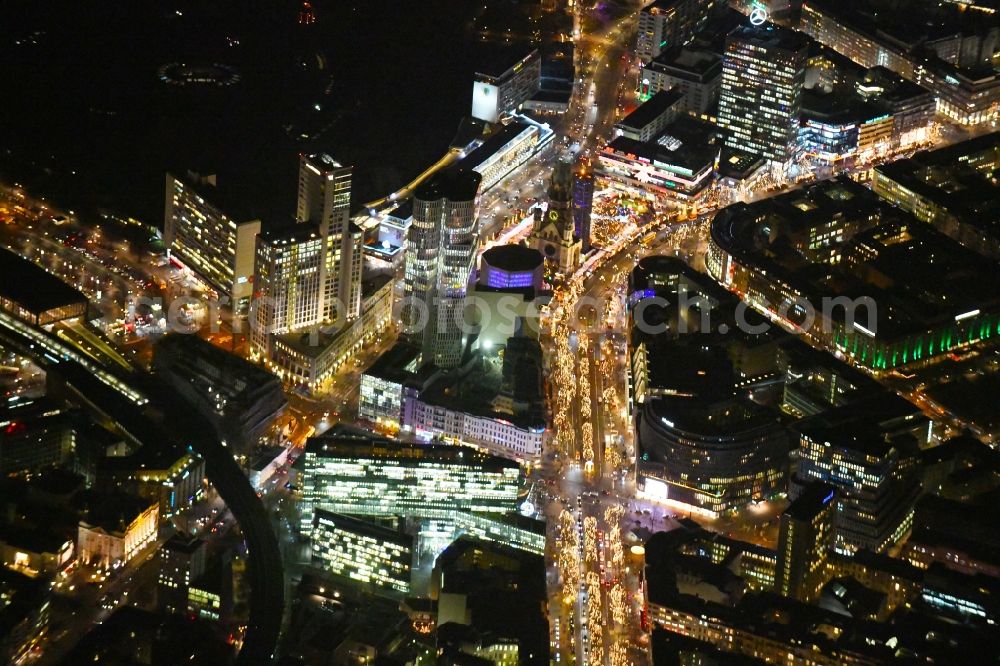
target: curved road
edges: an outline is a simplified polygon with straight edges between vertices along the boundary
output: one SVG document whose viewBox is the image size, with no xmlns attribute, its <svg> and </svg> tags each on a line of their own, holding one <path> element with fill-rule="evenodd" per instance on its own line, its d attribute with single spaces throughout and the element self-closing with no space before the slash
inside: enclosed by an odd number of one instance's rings
<svg viewBox="0 0 1000 666">
<path fill-rule="evenodd" d="M 207 475 L 241 527 L 246 542 L 251 590 L 250 617 L 237 663 L 248 666 L 260 666 L 272 660 L 280 629 L 284 605 L 284 578 L 279 547 L 264 507 L 245 475 L 226 448 L 211 435 L 212 429 L 206 420 L 198 415 L 192 406 L 150 374 L 105 372 L 105 376 L 114 375 L 121 383 L 120 393 L 95 375 L 90 363 L 61 339 L 12 319 L 7 313 L 0 312 L 0 341 L 31 357 L 47 372 L 61 379 L 63 384 L 95 408 L 123 424 L 146 421 L 138 432 L 160 432 L 168 427 L 172 436 L 188 442 L 205 459 Z M 150 402 L 139 405 L 133 398 L 140 393 Z M 156 442 L 146 441 L 145 446 L 156 446 Z"/>
<path fill-rule="evenodd" d="M 154 405 L 162 410 L 164 424 L 168 424 L 181 439 L 187 440 L 206 461 L 206 474 L 239 524 L 247 546 L 248 572 L 251 583 L 250 614 L 242 648 L 236 663 L 251 666 L 270 663 L 278 638 L 284 606 L 284 577 L 279 546 L 263 504 L 229 451 L 211 435 L 213 429 L 206 420 L 195 412 L 193 407 L 150 375 L 143 375 L 144 391 Z"/>
</svg>

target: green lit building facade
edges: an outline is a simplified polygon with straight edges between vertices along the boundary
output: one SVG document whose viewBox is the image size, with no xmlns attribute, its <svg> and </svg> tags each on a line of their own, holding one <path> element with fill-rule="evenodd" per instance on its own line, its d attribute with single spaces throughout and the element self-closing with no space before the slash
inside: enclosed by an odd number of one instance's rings
<svg viewBox="0 0 1000 666">
<path fill-rule="evenodd" d="M 754 204 L 731 206 L 719 212 L 713 222 L 706 264 L 709 274 L 755 309 L 784 328 L 799 333 L 814 346 L 829 350 L 856 366 L 877 373 L 927 362 L 1000 335 L 1000 273 L 997 262 L 971 250 L 929 225 L 881 201 L 862 186 L 840 178 Z"/>
</svg>

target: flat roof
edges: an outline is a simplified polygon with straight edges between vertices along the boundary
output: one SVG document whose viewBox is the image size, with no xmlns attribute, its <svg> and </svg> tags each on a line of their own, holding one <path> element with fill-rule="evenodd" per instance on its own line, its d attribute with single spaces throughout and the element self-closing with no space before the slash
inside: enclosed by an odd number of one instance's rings
<svg viewBox="0 0 1000 666">
<path fill-rule="evenodd" d="M 486 138 L 481 144 L 468 154 L 461 162 L 463 166 L 474 168 L 487 160 L 505 145 L 526 130 L 532 127 L 526 123 L 515 121 L 506 125 L 502 125 Z"/>
<path fill-rule="evenodd" d="M 493 400 L 502 392 L 502 373 L 484 372 L 472 372 L 462 376 L 441 375 L 432 380 L 426 388 L 420 392 L 419 399 L 423 403 L 486 418 L 498 419 L 509 422 L 522 429 L 540 428 L 544 430 L 547 426 L 541 404 L 533 404 L 523 411 L 513 414 L 495 411 L 493 407 Z"/>
<path fill-rule="evenodd" d="M 943 3 L 939 4 L 908 3 L 894 6 L 890 3 L 871 0 L 810 0 L 808 4 L 811 10 L 820 12 L 836 19 L 837 23 L 874 40 L 879 47 L 890 47 L 900 53 L 911 54 L 919 45 L 942 38 L 949 38 L 958 33 L 971 33 L 993 20 L 980 12 L 965 12 L 956 4 Z M 948 64 L 939 58 L 934 58 L 934 64 Z M 959 72 L 968 70 L 951 66 Z"/>
<path fill-rule="evenodd" d="M 311 154 L 303 155 L 303 159 L 309 164 L 322 171 L 341 169 L 345 166 L 326 153 L 317 153 Z"/>
<path fill-rule="evenodd" d="M 436 173 L 429 179 L 417 187 L 413 194 L 414 198 L 424 201 L 433 201 L 441 199 L 447 199 L 452 202 L 461 201 L 471 201 L 475 199 L 482 179 L 481 175 L 459 162 L 459 163 Z"/>
<path fill-rule="evenodd" d="M 532 101 L 547 103 L 568 103 L 572 96 L 572 89 L 568 88 L 564 90 L 542 89 L 535 93 L 529 100 Z"/>
<path fill-rule="evenodd" d="M 397 343 L 377 359 L 363 374 L 381 379 L 402 383 L 408 380 L 417 378 L 420 373 L 419 370 L 411 372 L 408 368 L 420 357 L 421 351 L 418 346 L 402 341 Z"/>
<path fill-rule="evenodd" d="M 281 222 L 269 226 L 261 231 L 260 237 L 263 241 L 273 243 L 290 243 L 300 242 L 312 238 L 319 238 L 319 227 L 317 223 L 311 222 L 298 222 L 291 218 L 287 218 Z"/>
<path fill-rule="evenodd" d="M 116 491 L 105 493 L 97 491 L 89 490 L 81 494 L 78 503 L 84 510 L 84 521 L 89 525 L 102 528 L 108 532 L 124 532 L 135 519 L 150 507 L 157 503 L 128 493 Z"/>
<path fill-rule="evenodd" d="M 210 368 L 224 375 L 232 382 L 242 378 L 248 385 L 256 388 L 263 384 L 279 382 L 277 376 L 267 370 L 196 335 L 173 332 L 163 337 L 154 344 L 154 369 L 159 369 L 163 366 L 156 361 L 164 361 L 164 357 L 157 358 L 157 352 L 177 355 L 174 362 L 168 364 L 169 370 L 185 375 L 191 375 L 190 367 L 197 365 L 202 372 Z M 188 368 L 176 365 L 177 360 L 189 362 Z"/>
<path fill-rule="evenodd" d="M 0 248 L 0 274 L 3 278 L 0 282 L 0 295 L 15 302 L 37 315 L 63 306 L 88 303 L 87 297 L 81 292 L 49 272 L 17 254 L 4 248 Z"/>
<path fill-rule="evenodd" d="M 812 39 L 805 34 L 769 23 L 760 26 L 742 25 L 727 37 L 727 44 L 731 41 L 740 41 L 751 44 L 763 49 L 774 49 L 790 51 L 807 50 Z"/>
<path fill-rule="evenodd" d="M 716 214 L 711 227 L 712 241 L 742 264 L 767 274 L 770 279 L 780 279 L 815 304 L 828 297 L 841 296 L 875 299 L 878 337 L 883 340 L 930 330 L 972 311 L 1000 309 L 1000 278 L 994 262 L 961 245 L 933 227 L 886 203 L 866 188 L 843 176 L 755 203 L 731 205 Z M 856 225 L 857 233 L 839 241 L 845 261 L 835 264 L 811 260 L 796 249 L 795 242 L 805 243 L 809 234 L 836 219 Z"/>
<path fill-rule="evenodd" d="M 835 497 L 834 487 L 821 482 L 813 482 L 806 485 L 802 493 L 785 509 L 784 513 L 799 521 L 810 521 L 828 505 Z"/>
<path fill-rule="evenodd" d="M 36 553 L 57 553 L 68 543 L 74 540 L 49 529 L 42 529 L 9 524 L 0 524 L 0 540 L 8 546 L 17 549 L 24 549 Z"/>
<path fill-rule="evenodd" d="M 162 548 L 169 551 L 191 554 L 195 552 L 204 545 L 205 541 L 199 537 L 192 536 L 179 532 L 173 535 L 163 544 Z"/>
<path fill-rule="evenodd" d="M 256 184 L 244 181 L 238 182 L 232 177 L 219 178 L 215 173 L 202 174 L 190 170 L 182 173 L 168 172 L 169 176 L 181 182 L 185 187 L 204 199 L 210 205 L 234 222 L 241 224 L 261 219 L 261 212 L 253 200 L 258 192 Z"/>
<path fill-rule="evenodd" d="M 391 275 L 380 273 L 363 276 L 361 284 L 361 293 L 363 298 L 369 297 L 381 289 L 395 278 Z"/>
<path fill-rule="evenodd" d="M 668 111 L 686 95 L 676 87 L 672 89 L 660 91 L 615 124 L 617 126 L 635 129 L 640 129 L 654 122 L 661 116 Z"/>
<path fill-rule="evenodd" d="M 308 439 L 305 452 L 332 458 L 356 459 L 361 458 L 382 461 L 447 464 L 477 468 L 493 472 L 505 469 L 519 469 L 519 464 L 512 460 L 488 454 L 467 446 L 447 444 L 413 444 L 377 437 L 370 439 L 356 437 L 344 437 L 338 434 L 325 433 Z"/>
<path fill-rule="evenodd" d="M 650 418 L 657 427 L 659 422 L 682 433 L 686 437 L 697 437 L 710 439 L 714 446 L 726 446 L 730 440 L 745 437 L 751 432 L 755 438 L 766 436 L 761 434 L 765 431 L 784 434 L 781 417 L 775 409 L 758 404 L 743 396 L 714 397 L 685 397 L 669 395 L 656 395 L 646 400 L 642 409 L 644 418 Z M 659 445 L 656 441 L 649 443 L 655 446 Z"/>
<path fill-rule="evenodd" d="M 513 272 L 529 271 L 538 268 L 544 260 L 541 254 L 537 249 L 515 244 L 495 246 L 484 252 L 482 258 L 484 263 L 495 269 Z"/>
<path fill-rule="evenodd" d="M 404 222 L 412 218 L 412 203 L 408 198 L 387 214 L 387 217 Z"/>
<path fill-rule="evenodd" d="M 645 67 L 655 70 L 667 71 L 672 70 L 679 70 L 685 73 L 694 75 L 701 79 L 714 72 L 720 75 L 723 59 L 719 54 L 706 49 L 691 48 L 686 46 L 663 52 Z"/>
<path fill-rule="evenodd" d="M 533 55 L 538 58 L 538 49 L 532 46 L 518 45 L 510 45 L 510 46 L 483 48 L 477 59 L 476 75 L 494 78 L 500 78 L 519 63 Z"/>
<path fill-rule="evenodd" d="M 765 158 L 759 155 L 727 147 L 722 147 L 718 171 L 721 176 L 742 180 L 751 176 L 765 165 Z"/>
<path fill-rule="evenodd" d="M 652 10 L 663 10 L 670 9 L 681 3 L 684 0 L 655 0 L 642 8 L 642 12 L 648 12 Z"/>
<path fill-rule="evenodd" d="M 680 167 L 695 173 L 707 167 L 713 166 L 720 149 L 716 146 L 683 142 L 681 146 L 674 150 L 670 150 L 666 147 L 654 142 L 642 142 L 624 136 L 620 136 L 613 140 L 607 147 L 616 152 L 629 154 L 665 165 Z"/>
</svg>

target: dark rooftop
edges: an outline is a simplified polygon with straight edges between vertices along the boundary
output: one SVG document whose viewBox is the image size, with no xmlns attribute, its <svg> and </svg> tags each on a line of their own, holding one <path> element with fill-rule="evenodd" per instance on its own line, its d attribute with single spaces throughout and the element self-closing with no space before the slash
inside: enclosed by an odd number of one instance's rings
<svg viewBox="0 0 1000 666">
<path fill-rule="evenodd" d="M 617 125 L 634 129 L 640 129 L 653 122 L 663 114 L 670 110 L 673 106 L 681 101 L 685 94 L 678 87 L 668 90 L 663 90 L 658 92 L 628 115 L 616 123 Z"/>
<path fill-rule="evenodd" d="M 607 145 L 606 149 L 633 155 L 663 164 L 679 167 L 686 170 L 692 174 L 698 172 L 707 167 L 712 167 L 720 150 L 717 146 L 685 143 L 673 151 L 655 142 L 646 143 L 623 136 L 619 136 Z M 665 132 L 669 133 L 669 126 Z"/>
<path fill-rule="evenodd" d="M 461 166 L 473 169 L 481 164 L 494 154 L 507 143 L 530 126 L 526 123 L 515 121 L 505 125 L 499 126 L 476 148 L 469 153 L 461 161 Z"/>
<path fill-rule="evenodd" d="M 543 89 L 535 93 L 530 99 L 538 102 L 557 103 L 568 103 L 572 96 L 572 89 L 559 90 L 551 89 Z"/>
<path fill-rule="evenodd" d="M 371 274 L 363 276 L 361 286 L 361 293 L 363 298 L 367 298 L 381 289 L 394 280 L 392 275 L 381 273 Z"/>
<path fill-rule="evenodd" d="M 533 270 L 539 267 L 544 260 L 541 254 L 538 250 L 520 245 L 512 244 L 510 245 L 495 246 L 483 253 L 483 262 L 491 266 L 505 271 L 519 272 Z"/>
<path fill-rule="evenodd" d="M 682 47 L 663 52 L 652 61 L 647 67 L 654 70 L 671 71 L 680 71 L 694 76 L 701 80 L 709 80 L 721 74 L 722 57 L 709 50 Z"/>
<path fill-rule="evenodd" d="M 83 521 L 92 526 L 100 527 L 109 532 L 124 532 L 133 521 L 155 502 L 122 492 L 103 493 L 96 491 L 86 491 L 80 499 Z"/>
<path fill-rule="evenodd" d="M 460 163 L 437 173 L 417 187 L 413 194 L 414 198 L 424 201 L 433 201 L 441 199 L 447 199 L 454 202 L 459 201 L 471 201 L 475 199 L 480 184 L 482 179 L 481 175 Z"/>
<path fill-rule="evenodd" d="M 669 422 L 673 425 L 667 427 L 691 437 L 717 438 L 721 443 L 729 438 L 748 437 L 747 433 L 761 434 L 782 429 L 780 416 L 776 411 L 741 397 L 715 401 L 663 395 L 647 400 L 643 408 L 643 417 L 656 424 Z"/>
<path fill-rule="evenodd" d="M 643 7 L 642 11 L 647 12 L 651 10 L 663 10 L 670 9 L 681 3 L 684 0 L 655 0 Z"/>
<path fill-rule="evenodd" d="M 409 199 L 400 204 L 390 212 L 388 213 L 388 217 L 404 221 L 412 217 L 412 203 Z"/>
<path fill-rule="evenodd" d="M 996 17 L 984 12 L 964 12 L 959 5 L 951 3 L 910 3 L 900 4 L 887 0 L 811 0 L 808 4 L 853 30 L 873 39 L 882 46 L 892 48 L 901 53 L 915 53 L 924 42 L 940 38 L 947 38 L 957 33 L 970 34 L 996 24 Z M 935 58 L 939 64 L 945 62 Z"/>
<path fill-rule="evenodd" d="M 11 548 L 22 549 L 36 553 L 58 553 L 67 542 L 72 540 L 63 535 L 46 529 L 38 529 L 13 525 L 0 525 L 0 540 Z"/>
<path fill-rule="evenodd" d="M 378 378 L 401 383 L 416 376 L 419 369 L 412 366 L 420 356 L 421 351 L 417 346 L 404 342 L 397 342 L 393 347 L 379 357 L 363 374 Z"/>
<path fill-rule="evenodd" d="M 808 48 L 811 39 L 803 33 L 785 28 L 769 23 L 760 26 L 744 25 L 738 28 L 728 36 L 727 43 L 736 40 L 752 44 L 763 49 L 779 49 L 793 51 L 804 50 Z"/>
<path fill-rule="evenodd" d="M 195 552 L 205 544 L 205 541 L 199 537 L 192 537 L 180 532 L 170 537 L 161 547 L 165 550 L 187 554 L 191 554 Z"/>
<path fill-rule="evenodd" d="M 256 386 L 277 381 L 277 377 L 273 374 L 233 353 L 227 351 L 196 335 L 177 333 L 171 333 L 158 340 L 154 347 L 154 369 L 158 369 L 157 358 L 164 358 L 160 355 L 164 352 L 175 354 L 190 363 L 224 372 L 230 382 L 241 378 L 249 385 Z M 176 366 L 168 362 L 167 370 L 176 370 Z"/>
<path fill-rule="evenodd" d="M 831 296 L 865 297 L 876 301 L 874 329 L 880 339 L 892 339 L 953 321 L 958 316 L 981 308 L 985 311 L 1000 307 L 1000 275 L 991 261 L 967 249 L 933 227 L 884 202 L 868 189 L 844 176 L 751 204 L 734 204 L 717 213 L 711 228 L 712 241 L 735 257 L 739 263 L 778 278 L 816 304 Z M 845 228 L 857 231 L 838 240 L 842 261 L 834 264 L 812 256 L 805 250 L 811 231 L 829 224 L 839 219 Z M 843 316 L 843 310 L 834 310 L 834 316 Z"/>
<path fill-rule="evenodd" d="M 1000 191 L 993 168 L 1000 150 L 1000 132 L 994 132 L 936 150 L 919 152 L 912 157 L 876 167 L 877 173 L 939 206 L 962 222 L 971 225 L 996 242 L 1000 242 Z"/>
<path fill-rule="evenodd" d="M 785 509 L 784 513 L 796 520 L 809 522 L 827 506 L 835 497 L 835 491 L 833 487 L 824 483 L 814 482 L 806 485 L 802 493 Z"/>
<path fill-rule="evenodd" d="M 72 287 L 54 275 L 24 258 L 4 248 L 0 248 L 0 273 L 3 277 L 0 281 L 0 294 L 36 314 L 71 304 L 86 303 L 88 299 L 83 293 Z"/>
<path fill-rule="evenodd" d="M 252 221 L 261 217 L 261 212 L 254 207 L 252 186 L 247 183 L 238 183 L 227 177 L 219 178 L 216 174 L 206 175 L 199 174 L 191 171 L 181 174 L 170 174 L 200 196 L 210 205 L 230 219 L 238 224 Z"/>
<path fill-rule="evenodd" d="M 487 48 L 483 48 L 477 56 L 476 74 L 498 78 L 533 53 L 537 55 L 537 49 L 529 45 L 522 45 L 500 46 L 491 45 Z"/>
<path fill-rule="evenodd" d="M 32 490 L 38 491 L 48 495 L 57 496 L 70 496 L 83 489 L 85 484 L 84 477 L 69 470 L 59 467 L 52 467 L 45 470 L 31 478 L 30 483 Z"/>
<path fill-rule="evenodd" d="M 727 147 L 723 147 L 721 153 L 718 170 L 720 176 L 739 180 L 743 180 L 751 176 L 764 166 L 765 160 L 762 156 Z"/>
<path fill-rule="evenodd" d="M 292 243 L 319 236 L 319 225 L 313 222 L 296 222 L 291 216 L 280 221 L 276 221 L 262 230 L 260 236 L 262 240 L 273 243 Z"/>
</svg>

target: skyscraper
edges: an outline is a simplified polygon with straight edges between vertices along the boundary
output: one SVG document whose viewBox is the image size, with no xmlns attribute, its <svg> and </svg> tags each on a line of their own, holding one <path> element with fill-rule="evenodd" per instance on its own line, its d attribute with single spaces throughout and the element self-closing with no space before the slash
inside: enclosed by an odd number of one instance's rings
<svg viewBox="0 0 1000 666">
<path fill-rule="evenodd" d="M 822 415 L 795 425 L 801 436 L 797 476 L 805 482 L 817 480 L 834 485 L 839 493 L 835 530 L 835 549 L 842 553 L 852 553 L 862 549 L 882 553 L 900 541 L 911 527 L 915 503 L 920 491 L 920 484 L 917 472 L 918 441 L 909 434 L 893 436 L 867 429 L 860 423 L 841 423 L 831 426 L 824 424 Z"/>
<path fill-rule="evenodd" d="M 715 4 L 715 0 L 656 0 L 641 10 L 639 17 L 639 26 L 636 52 L 643 64 L 647 64 L 663 52 L 681 46 L 691 40 L 695 33 L 707 20 Z"/>
<path fill-rule="evenodd" d="M 246 308 L 251 297 L 255 239 L 261 230 L 261 221 L 243 207 L 240 199 L 218 188 L 216 175 L 202 176 L 191 173 L 180 177 L 167 173 L 166 180 L 164 231 L 164 243 L 172 254 L 216 289 L 220 295 L 230 299 L 230 305 L 235 310 Z"/>
<path fill-rule="evenodd" d="M 829 551 L 833 545 L 835 510 L 835 491 L 833 487 L 823 483 L 816 482 L 807 485 L 803 492 L 790 504 L 780 517 L 779 541 L 775 579 L 775 591 L 784 596 L 805 601 L 815 598 L 819 591 L 821 567 L 826 562 Z"/>
<path fill-rule="evenodd" d="M 479 234 L 477 210 L 480 175 L 474 171 L 459 166 L 437 173 L 415 190 L 413 197 L 413 222 L 409 229 L 405 274 L 406 303 L 403 317 L 411 335 L 421 348 L 423 362 L 432 362 L 442 368 L 452 368 L 460 363 L 467 341 L 462 324 L 463 311 L 479 246 Z"/>
<path fill-rule="evenodd" d="M 300 331 L 357 317 L 360 313 L 362 231 L 350 222 L 351 167 L 341 165 L 329 156 L 322 154 L 301 156 L 296 217 L 297 224 L 265 231 L 258 238 L 255 260 L 253 318 L 254 325 L 251 332 L 251 356 L 271 361 L 270 337 L 274 335 Z"/>
<path fill-rule="evenodd" d="M 301 155 L 300 162 L 296 219 L 301 223 L 312 223 L 317 225 L 327 248 L 320 272 L 324 286 L 322 319 L 328 321 L 341 317 L 350 318 L 358 316 L 360 307 L 360 289 L 362 234 L 350 222 L 350 208 L 352 167 L 342 165 L 327 154 Z M 344 312 L 337 312 L 337 304 L 343 304 Z"/>
<path fill-rule="evenodd" d="M 587 164 L 583 164 L 574 175 L 573 192 L 573 212 L 575 232 L 581 243 L 581 252 L 585 254 L 591 249 L 591 220 L 594 191 L 594 177 Z"/>
<path fill-rule="evenodd" d="M 534 247 L 563 274 L 572 272 L 580 264 L 581 240 L 575 233 L 575 223 L 573 212 L 574 179 L 571 160 L 567 156 L 563 156 L 555 163 L 548 192 L 548 210 L 543 214 L 540 209 L 536 209 L 535 225 L 528 243 Z"/>
<path fill-rule="evenodd" d="M 269 230 L 258 237 L 255 266 L 254 297 L 251 313 L 253 320 L 250 340 L 252 357 L 270 361 L 270 341 L 272 336 L 305 329 L 321 323 L 321 294 L 325 291 L 321 267 L 325 262 L 325 244 L 316 225 L 304 224 L 279 230 Z"/>
<path fill-rule="evenodd" d="M 760 155 L 779 164 L 788 164 L 796 155 L 801 101 L 808 47 L 808 38 L 799 33 L 765 23 L 761 25 L 746 25 L 730 34 L 726 42 L 719 107 L 718 121 L 726 133 L 726 146 Z"/>
</svg>

